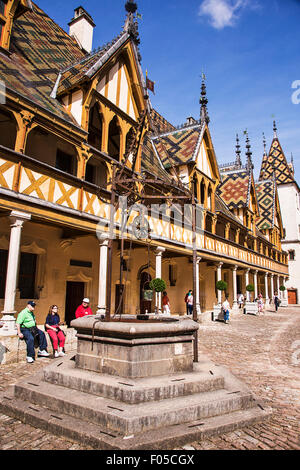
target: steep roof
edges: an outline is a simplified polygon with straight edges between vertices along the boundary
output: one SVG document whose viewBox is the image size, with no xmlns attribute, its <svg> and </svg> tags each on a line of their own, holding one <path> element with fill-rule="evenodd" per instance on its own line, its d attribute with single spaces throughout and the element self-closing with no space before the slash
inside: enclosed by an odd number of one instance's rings
<svg viewBox="0 0 300 470">
<path fill-rule="evenodd" d="M 260 230 L 271 229 L 274 227 L 276 211 L 276 184 L 274 179 L 270 180 L 260 181 L 256 183 L 256 190 L 260 212 L 260 216 L 257 221 L 257 225 Z"/>
<path fill-rule="evenodd" d="M 27 11 L 13 22 L 11 41 L 11 52 L 10 57 L 0 53 L 0 79 L 6 84 L 7 88 L 21 95 L 49 111 L 66 120 L 75 124 L 74 120 L 57 100 L 49 98 L 59 72 L 70 64 L 83 58 L 84 54 L 75 41 L 47 15 L 36 4 L 32 4 L 32 9 Z"/>
<path fill-rule="evenodd" d="M 240 208 L 249 207 L 250 201 L 251 186 L 253 179 L 252 174 L 252 170 L 246 169 L 248 168 L 244 168 L 233 172 L 224 173 L 226 172 L 221 173 L 222 179 L 217 191 L 219 196 L 222 198 L 230 210 L 232 210 Z"/>
<path fill-rule="evenodd" d="M 201 136 L 202 127 L 198 120 L 195 124 L 189 125 L 185 125 L 180 128 L 167 132 L 158 136 L 154 136 L 152 140 L 163 164 L 166 168 L 170 168 L 170 158 L 174 165 L 179 165 L 188 163 L 194 161 L 196 148 Z"/>
<path fill-rule="evenodd" d="M 275 132 L 274 140 L 273 138 L 269 154 L 270 155 L 264 154 L 259 178 L 261 180 L 266 180 L 273 179 L 273 175 L 275 171 L 275 177 L 277 185 L 294 182 L 294 178 L 289 165 L 283 151 L 277 136 Z"/>
</svg>

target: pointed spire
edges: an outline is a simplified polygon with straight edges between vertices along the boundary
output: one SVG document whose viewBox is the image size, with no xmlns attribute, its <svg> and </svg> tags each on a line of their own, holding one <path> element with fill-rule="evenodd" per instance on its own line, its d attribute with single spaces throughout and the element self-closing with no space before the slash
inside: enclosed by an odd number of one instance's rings
<svg viewBox="0 0 300 470">
<path fill-rule="evenodd" d="M 263 140 L 264 152 L 264 156 L 268 155 L 267 154 L 266 149 L 266 140 L 264 132 L 262 135 L 263 135 Z"/>
<path fill-rule="evenodd" d="M 127 11 L 127 15 L 124 27 L 124 31 L 131 35 L 131 36 L 138 46 L 140 42 L 138 28 L 138 23 L 135 16 L 138 7 L 136 2 L 133 0 L 127 0 L 127 1 L 125 5 L 125 10 Z"/>
<path fill-rule="evenodd" d="M 246 150 L 247 161 L 247 165 L 246 165 L 248 170 L 253 169 L 254 167 L 252 160 L 252 156 L 250 140 L 249 139 L 248 132 L 246 130 L 246 146 L 247 152 Z"/>
<path fill-rule="evenodd" d="M 274 138 L 275 139 L 279 138 L 277 136 L 277 129 L 276 122 L 274 119 L 273 124 Z"/>
<path fill-rule="evenodd" d="M 204 123 L 208 124 L 210 121 L 210 119 L 208 115 L 207 109 L 208 99 L 207 101 L 206 91 L 205 76 L 206 75 L 202 74 L 201 97 L 199 102 L 201 106 L 200 113 L 200 120 L 201 124 L 205 124 Z"/>
<path fill-rule="evenodd" d="M 241 168 L 242 166 L 240 145 L 239 144 L 239 137 L 237 133 L 236 135 L 236 161 L 235 163 L 236 167 Z"/>
<path fill-rule="evenodd" d="M 293 165 L 294 164 L 294 160 L 293 153 L 291 153 L 291 164 Z"/>
</svg>

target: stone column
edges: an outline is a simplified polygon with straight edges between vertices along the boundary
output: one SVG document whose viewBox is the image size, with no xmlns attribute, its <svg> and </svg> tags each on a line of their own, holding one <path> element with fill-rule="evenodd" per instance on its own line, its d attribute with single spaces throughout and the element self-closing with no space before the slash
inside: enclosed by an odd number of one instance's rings
<svg viewBox="0 0 300 470">
<path fill-rule="evenodd" d="M 272 274 L 270 275 L 271 281 L 271 285 L 270 300 L 272 301 L 274 297 L 274 274 Z"/>
<path fill-rule="evenodd" d="M 277 275 L 277 293 L 280 298 L 283 298 L 283 296 L 280 290 L 280 277 L 281 276 Z"/>
<path fill-rule="evenodd" d="M 288 293 L 287 289 L 281 293 L 282 300 L 281 302 L 281 306 L 284 307 L 288 307 Z M 286 286 L 286 284 L 287 278 L 283 277 L 283 282 L 282 284 L 285 288 Z"/>
<path fill-rule="evenodd" d="M 250 269 L 247 269 L 245 275 L 246 288 L 249 284 L 249 277 Z M 250 292 L 246 290 L 246 301 L 249 302 L 250 302 Z"/>
<path fill-rule="evenodd" d="M 233 269 L 233 307 L 232 305 L 233 310 L 238 310 L 237 292 L 237 272 L 238 266 L 235 266 Z"/>
<path fill-rule="evenodd" d="M 161 278 L 162 274 L 162 256 L 165 251 L 165 248 L 161 247 L 157 247 L 155 251 L 156 257 L 156 278 Z M 161 313 L 162 311 L 161 305 L 162 297 L 162 293 L 156 293 L 156 306 L 155 304 L 156 309 L 155 309 L 157 313 Z"/>
<path fill-rule="evenodd" d="M 222 270 L 223 262 L 220 262 L 217 267 L 217 281 L 223 280 L 222 279 Z M 218 290 L 218 306 L 221 306 L 222 302 L 222 291 Z"/>
<path fill-rule="evenodd" d="M 109 240 L 106 234 L 99 237 L 100 241 L 100 252 L 99 275 L 98 299 L 98 307 L 96 316 L 99 317 L 102 315 L 105 315 L 106 311 L 107 285 L 107 274 L 108 252 L 108 246 Z"/>
<path fill-rule="evenodd" d="M 7 271 L 5 293 L 4 306 L 2 321 L 4 325 L 0 330 L 0 335 L 16 335 L 15 319 L 14 314 L 16 313 L 15 306 L 15 301 L 18 278 L 20 254 L 21 238 L 21 233 L 24 222 L 25 222 L 31 219 L 31 215 L 13 210 L 10 215 L 11 223 L 11 227 L 10 242 L 8 256 Z"/>
<path fill-rule="evenodd" d="M 270 306 L 270 302 L 268 290 L 268 275 L 270 274 L 266 273 L 265 274 L 265 303 L 266 307 L 269 307 Z"/>
<path fill-rule="evenodd" d="M 199 315 L 201 314 L 200 297 L 200 272 L 199 274 L 200 267 L 201 257 L 197 257 L 196 276 L 196 289 L 195 298 L 197 315 Z"/>
<path fill-rule="evenodd" d="M 254 272 L 254 294 L 256 300 L 258 297 L 258 270 L 257 270 L 255 271 Z"/>
</svg>

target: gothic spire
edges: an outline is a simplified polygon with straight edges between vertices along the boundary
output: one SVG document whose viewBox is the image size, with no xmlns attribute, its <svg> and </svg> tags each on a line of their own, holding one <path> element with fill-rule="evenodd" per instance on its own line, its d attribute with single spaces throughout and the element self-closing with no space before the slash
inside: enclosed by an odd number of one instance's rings
<svg viewBox="0 0 300 470">
<path fill-rule="evenodd" d="M 242 164 L 241 157 L 241 152 L 240 148 L 241 148 L 239 144 L 239 137 L 237 133 L 236 136 L 236 160 L 235 165 L 240 168 L 241 168 Z"/>
<path fill-rule="evenodd" d="M 247 169 L 249 170 L 254 168 L 252 160 L 252 154 L 250 142 L 247 130 L 246 133 L 246 146 L 247 152 L 246 150 L 247 162 Z"/>
<path fill-rule="evenodd" d="M 264 156 L 268 155 L 267 154 L 266 149 L 266 140 L 264 132 L 263 135 L 263 140 L 264 152 Z"/>
<path fill-rule="evenodd" d="M 279 138 L 277 136 L 277 129 L 276 122 L 274 119 L 273 124 L 274 138 L 275 139 Z"/>
<path fill-rule="evenodd" d="M 201 124 L 205 124 L 204 123 L 208 124 L 210 121 L 210 119 L 208 115 L 207 106 L 208 102 L 206 94 L 206 90 L 205 77 L 203 73 L 202 77 L 201 94 L 200 101 L 199 101 L 201 106 L 200 113 L 200 120 Z"/>
</svg>

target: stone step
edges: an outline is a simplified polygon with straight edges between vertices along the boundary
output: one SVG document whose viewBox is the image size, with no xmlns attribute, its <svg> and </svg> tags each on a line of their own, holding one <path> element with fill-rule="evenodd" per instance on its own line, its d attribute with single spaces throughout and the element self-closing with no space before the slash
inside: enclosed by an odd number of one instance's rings
<svg viewBox="0 0 300 470">
<path fill-rule="evenodd" d="M 98 397 L 79 391 L 44 382 L 41 372 L 14 386 L 15 398 L 31 404 L 47 408 L 54 413 L 62 413 L 78 419 L 100 425 L 109 430 L 120 431 L 125 435 L 129 435 L 169 426 L 185 423 L 210 417 L 217 416 L 252 407 L 254 403 L 253 395 L 248 391 L 237 389 L 233 390 L 223 389 L 186 396 L 155 402 L 136 404 L 121 403 L 102 397 Z"/>
<path fill-rule="evenodd" d="M 266 408 L 257 401 L 252 408 L 246 410 L 234 411 L 221 416 L 206 418 L 179 425 L 168 426 L 142 433 L 127 435 L 123 433 L 109 430 L 105 427 L 84 421 L 61 413 L 61 411 L 55 412 L 47 408 L 25 402 L 21 399 L 16 399 L 12 391 L 0 392 L 0 411 L 25 423 L 82 444 L 100 450 L 165 450 L 177 448 L 186 444 L 202 440 L 214 435 L 218 435 L 233 431 L 269 419 L 272 413 L 270 408 Z"/>
<path fill-rule="evenodd" d="M 224 377 L 213 365 L 207 364 L 194 364 L 194 372 L 164 376 L 157 378 L 130 379 L 112 376 L 107 375 L 76 368 L 74 360 L 59 360 L 44 369 L 44 379 L 46 382 L 87 393 L 92 395 L 101 396 L 121 402 L 136 404 L 145 402 L 158 401 L 183 396 L 212 391 L 224 388 Z"/>
</svg>

